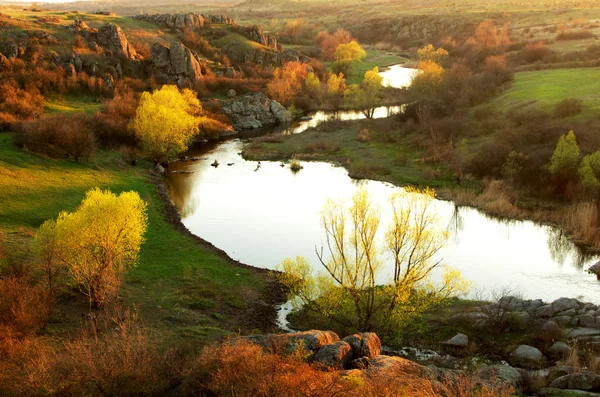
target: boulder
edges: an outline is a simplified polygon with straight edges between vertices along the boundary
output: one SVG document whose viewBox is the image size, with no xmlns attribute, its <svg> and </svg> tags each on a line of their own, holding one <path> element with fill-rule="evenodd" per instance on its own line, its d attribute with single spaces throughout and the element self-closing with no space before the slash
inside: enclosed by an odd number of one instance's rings
<svg viewBox="0 0 600 397">
<path fill-rule="evenodd" d="M 498 301 L 498 305 L 503 308 L 507 310 L 512 311 L 521 310 L 524 306 L 524 302 L 522 299 L 512 296 L 502 296 Z"/>
<path fill-rule="evenodd" d="M 372 358 L 377 356 L 381 354 L 381 342 L 378 336 L 374 333 L 362 333 L 348 336 L 342 339 L 344 341 L 348 343 L 351 347 L 355 358 L 365 357 Z"/>
<path fill-rule="evenodd" d="M 522 376 L 520 371 L 513 367 L 509 365 L 496 364 L 494 365 L 486 365 L 481 365 L 477 374 L 479 378 L 485 381 L 494 381 L 498 380 L 502 383 L 507 383 L 511 385 L 516 390 L 520 390 L 522 383 Z"/>
<path fill-rule="evenodd" d="M 571 317 L 576 315 L 577 313 L 577 311 L 576 310 L 571 308 L 571 309 L 566 310 L 559 313 L 558 314 L 557 316 L 567 316 Z"/>
<path fill-rule="evenodd" d="M 280 109 L 283 108 L 280 104 L 267 98 L 263 93 L 252 93 L 233 98 L 223 104 L 222 108 L 224 113 L 231 119 L 235 128 L 242 129 L 259 128 L 263 126 L 277 124 L 287 119 L 281 115 Z M 272 110 L 276 111 L 275 115 Z"/>
<path fill-rule="evenodd" d="M 560 365 L 551 368 L 545 378 L 547 384 L 551 384 L 554 380 L 558 378 L 566 375 L 575 373 L 579 371 L 579 369 L 571 366 L 564 365 Z"/>
<path fill-rule="evenodd" d="M 270 109 L 275 118 L 278 123 L 283 124 L 288 123 L 292 121 L 291 113 L 282 105 L 276 101 L 271 101 L 270 104 Z"/>
<path fill-rule="evenodd" d="M 558 312 L 560 312 L 571 309 L 575 309 L 576 310 L 580 308 L 580 304 L 578 300 L 573 298 L 568 298 L 562 297 L 558 299 L 557 299 L 551 303 L 551 306 Z"/>
<path fill-rule="evenodd" d="M 569 346 L 564 342 L 556 341 L 547 351 L 547 353 L 551 358 L 556 359 L 561 359 L 569 355 L 569 354 L 571 350 Z"/>
<path fill-rule="evenodd" d="M 380 355 L 369 360 L 369 364 L 367 368 L 364 372 L 367 376 L 395 377 L 400 376 L 415 376 L 427 378 L 435 378 L 432 370 L 412 361 L 399 357 Z"/>
<path fill-rule="evenodd" d="M 288 353 L 292 353 L 296 351 L 301 350 L 308 352 L 315 352 L 324 346 L 340 340 L 339 336 L 335 333 L 331 331 L 310 330 L 308 331 L 286 334 L 276 334 L 254 335 L 234 339 L 233 342 L 241 340 L 256 344 L 260 346 L 265 350 L 270 351 L 284 351 Z"/>
<path fill-rule="evenodd" d="M 589 391 L 596 391 L 600 390 L 600 375 L 590 371 L 583 371 L 585 372 L 576 373 L 562 376 L 554 380 L 550 385 L 551 388 L 564 389 L 571 389 Z"/>
<path fill-rule="evenodd" d="M 551 320 L 547 320 L 540 328 L 540 331 L 544 333 L 553 334 L 558 334 L 560 333 L 560 329 L 559 325 L 555 322 Z"/>
<path fill-rule="evenodd" d="M 570 324 L 572 320 L 573 319 L 569 316 L 556 316 L 558 317 L 553 317 L 551 320 L 558 324 L 561 327 L 563 327 Z"/>
<path fill-rule="evenodd" d="M 512 357 L 515 364 L 528 368 L 539 368 L 543 366 L 545 359 L 543 355 L 540 350 L 532 346 L 526 345 L 521 345 L 512 353 Z"/>
<path fill-rule="evenodd" d="M 455 336 L 448 340 L 441 343 L 444 345 L 457 348 L 467 348 L 469 343 L 468 336 L 461 333 L 459 333 L 455 335 Z"/>
<path fill-rule="evenodd" d="M 583 314 L 576 317 L 578 320 L 578 324 L 584 327 L 596 327 L 596 318 L 591 315 L 587 314 Z"/>
<path fill-rule="evenodd" d="M 168 47 L 159 43 L 155 43 L 151 48 L 151 59 L 154 70 L 150 71 L 157 77 L 170 82 L 177 83 L 182 79 L 196 82 L 202 78 L 202 70 L 198 56 L 181 43 L 175 42 Z M 183 85 L 188 85 L 184 81 Z"/>
<path fill-rule="evenodd" d="M 228 98 L 232 98 L 236 97 L 237 94 L 235 90 L 231 89 L 229 90 L 228 90 L 227 94 Z"/>
<path fill-rule="evenodd" d="M 548 318 L 553 317 L 556 312 L 557 312 L 556 308 L 551 305 L 545 305 L 540 307 L 535 310 L 535 317 L 538 318 Z"/>
<path fill-rule="evenodd" d="M 352 358 L 352 348 L 346 341 L 338 341 L 321 347 L 316 353 L 313 358 L 314 361 L 328 367 L 342 368 L 348 364 Z"/>
<path fill-rule="evenodd" d="M 568 337 L 571 338 L 590 337 L 593 336 L 600 336 L 600 330 L 595 328 L 577 328 L 570 330 L 567 334 Z"/>
<path fill-rule="evenodd" d="M 109 23 L 100 27 L 98 30 L 97 36 L 99 44 L 111 51 L 117 56 L 129 59 L 134 59 L 136 55 L 136 51 L 129 43 L 122 29 L 117 24 Z"/>
<path fill-rule="evenodd" d="M 600 280 L 600 261 L 597 262 L 588 268 L 588 272 L 589 272 L 596 275 L 598 280 Z"/>
</svg>

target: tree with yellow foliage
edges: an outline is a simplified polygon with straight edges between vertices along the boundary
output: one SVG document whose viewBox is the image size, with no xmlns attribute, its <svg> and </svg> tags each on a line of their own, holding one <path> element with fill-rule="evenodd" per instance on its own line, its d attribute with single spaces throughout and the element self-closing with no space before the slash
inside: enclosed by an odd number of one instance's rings
<svg viewBox="0 0 600 397">
<path fill-rule="evenodd" d="M 442 59 L 448 57 L 449 53 L 445 49 L 441 48 L 436 49 L 432 44 L 428 44 L 428 45 L 421 48 L 417 51 L 420 61 L 429 61 L 438 62 Z"/>
<path fill-rule="evenodd" d="M 280 281 L 289 288 L 290 298 L 308 310 L 329 318 L 354 331 L 385 331 L 399 327 L 409 318 L 445 301 L 449 297 L 465 292 L 468 285 L 456 270 L 444 269 L 441 284 L 433 283 L 430 278 L 432 271 L 441 266 L 441 261 L 434 258 L 447 241 L 447 234 L 440 226 L 434 207 L 434 193 L 431 189 L 421 190 L 407 188 L 394 194 L 390 199 L 393 215 L 385 233 L 383 247 L 379 247 L 377 236 L 381 229 L 381 219 L 378 209 L 364 189 L 359 189 L 353 197 L 351 206 L 347 209 L 343 202 L 329 200 L 322 211 L 322 222 L 326 236 L 328 256 L 317 249 L 317 255 L 325 272 L 315 275 L 306 258 L 286 259 L 281 265 L 282 273 L 278 276 Z M 386 251 L 392 259 L 392 265 L 384 263 L 382 255 Z"/>
<path fill-rule="evenodd" d="M 46 221 L 39 230 L 36 239 L 45 242 L 43 246 L 51 249 L 53 261 L 66 267 L 72 281 L 89 300 L 90 307 L 100 307 L 107 301 L 116 298 L 125 271 L 135 265 L 147 226 L 147 205 L 136 192 L 124 192 L 118 195 L 97 188 L 88 191 L 85 198 L 74 213 L 62 212 L 57 219 Z"/>
<path fill-rule="evenodd" d="M 338 74 L 331 73 L 327 81 L 327 93 L 329 97 L 332 101 L 336 107 L 340 105 L 342 99 L 347 89 L 346 82 L 344 76 L 341 72 Z"/>
<path fill-rule="evenodd" d="M 334 62 L 332 66 L 336 71 L 346 74 L 348 73 L 348 71 L 353 63 L 361 60 L 366 57 L 366 53 L 362 47 L 355 41 L 351 41 L 350 43 L 344 44 L 340 44 L 336 49 L 334 53 Z"/>
<path fill-rule="evenodd" d="M 366 72 L 360 87 L 355 87 L 348 93 L 348 101 L 351 107 L 361 110 L 368 119 L 373 118 L 375 109 L 380 103 L 382 99 L 383 79 L 379 73 L 378 67 L 375 68 Z"/>
<path fill-rule="evenodd" d="M 430 96 L 436 92 L 439 87 L 441 87 L 444 81 L 444 77 L 445 71 L 443 67 L 436 62 L 430 60 L 420 61 L 417 67 L 420 73 L 415 73 L 410 87 L 411 91 L 415 92 L 420 96 Z"/>
<path fill-rule="evenodd" d="M 185 151 L 195 135 L 199 134 L 199 126 L 207 121 L 206 117 L 202 115 L 203 111 L 200 102 L 193 91 L 186 89 L 180 91 L 176 86 L 166 85 L 159 89 L 149 92 L 143 92 L 136 113 L 129 126 L 138 138 L 144 151 L 154 158 L 164 162 Z"/>
</svg>

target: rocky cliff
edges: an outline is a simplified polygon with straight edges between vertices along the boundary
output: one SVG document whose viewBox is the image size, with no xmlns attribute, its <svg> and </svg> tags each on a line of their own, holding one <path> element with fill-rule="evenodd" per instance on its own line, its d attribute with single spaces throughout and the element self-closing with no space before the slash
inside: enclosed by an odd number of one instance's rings
<svg viewBox="0 0 600 397">
<path fill-rule="evenodd" d="M 140 20 L 150 22 L 159 26 L 176 30 L 181 30 L 184 28 L 191 28 L 193 29 L 202 27 L 206 24 L 216 24 L 237 25 L 236 21 L 224 15 L 208 15 L 193 13 L 182 14 L 144 14 L 135 16 L 134 18 Z"/>
<path fill-rule="evenodd" d="M 119 25 L 112 23 L 103 24 L 99 29 L 90 28 L 85 21 L 76 19 L 68 28 L 72 31 L 78 33 L 88 41 L 101 46 L 113 55 L 131 60 L 140 58 L 131 44 L 129 43 L 125 34 Z"/>
</svg>

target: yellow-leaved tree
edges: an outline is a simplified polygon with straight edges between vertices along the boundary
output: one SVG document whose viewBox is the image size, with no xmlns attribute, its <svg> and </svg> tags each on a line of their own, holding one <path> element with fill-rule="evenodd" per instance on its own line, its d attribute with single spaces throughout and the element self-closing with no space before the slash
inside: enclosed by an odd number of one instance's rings
<svg viewBox="0 0 600 397">
<path fill-rule="evenodd" d="M 136 264 L 147 225 L 147 203 L 141 199 L 137 192 L 124 192 L 118 195 L 96 188 L 87 192 L 86 197 L 75 212 L 61 212 L 56 220 L 48 220 L 39 229 L 36 238 L 41 244 L 42 258 L 50 259 L 53 263 L 53 267 L 64 266 L 67 270 L 71 280 L 89 300 L 90 307 L 98 307 L 117 296 L 124 272 Z"/>
<path fill-rule="evenodd" d="M 186 150 L 192 139 L 199 131 L 200 124 L 207 123 L 208 119 L 204 116 L 202 107 L 194 92 L 187 89 L 180 91 L 176 86 L 166 85 L 159 89 L 151 92 L 143 92 L 135 115 L 129 125 L 140 141 L 142 147 L 147 154 L 160 161 L 166 161 L 178 155 Z"/>
<path fill-rule="evenodd" d="M 366 72 L 361 85 L 353 87 L 348 94 L 348 101 L 351 107 L 362 111 L 367 118 L 371 119 L 374 115 L 375 109 L 381 102 L 383 94 L 383 87 L 382 85 L 383 79 L 379 73 L 378 67 L 375 68 Z"/>
<path fill-rule="evenodd" d="M 447 233 L 440 227 L 437 215 L 433 208 L 434 193 L 431 189 L 422 190 L 407 188 L 392 195 L 390 202 L 394 213 L 382 239 L 376 238 L 381 229 L 380 212 L 364 189 L 359 189 L 353 197 L 351 206 L 346 207 L 342 201 L 328 201 L 322 212 L 322 222 L 326 235 L 328 258 L 321 249 L 316 251 L 324 271 L 316 275 L 305 258 L 287 259 L 281 264 L 282 273 L 278 276 L 280 281 L 289 288 L 289 298 L 303 308 L 333 320 L 350 331 L 375 331 L 383 333 L 402 327 L 407 320 L 443 302 L 448 298 L 466 292 L 469 284 L 461 278 L 458 271 L 444 267 L 440 283 L 433 283 L 430 277 L 433 270 L 441 266 L 441 262 L 433 258 L 447 241 Z M 385 251 L 391 258 L 392 264 L 384 263 L 382 256 Z M 378 241 L 382 241 L 383 247 L 377 245 Z"/>
<path fill-rule="evenodd" d="M 332 66 L 337 72 L 341 72 L 347 74 L 350 67 L 353 63 L 361 60 L 366 57 L 366 53 L 362 47 L 355 41 L 352 41 L 346 44 L 340 44 L 336 49 L 334 53 L 334 62 Z"/>
</svg>

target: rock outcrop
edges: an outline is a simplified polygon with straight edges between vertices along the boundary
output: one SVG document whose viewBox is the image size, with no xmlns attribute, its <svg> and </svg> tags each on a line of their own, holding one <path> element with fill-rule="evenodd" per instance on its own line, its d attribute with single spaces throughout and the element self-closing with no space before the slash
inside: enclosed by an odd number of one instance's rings
<svg viewBox="0 0 600 397">
<path fill-rule="evenodd" d="M 140 20 L 149 22 L 158 25 L 158 26 L 175 30 L 181 30 L 185 28 L 194 29 L 203 27 L 207 24 L 217 24 L 236 25 L 237 22 L 225 15 L 208 15 L 193 13 L 179 13 L 175 14 L 144 14 L 135 16 L 134 18 Z"/>
<path fill-rule="evenodd" d="M 262 29 L 259 25 L 254 25 L 249 27 L 239 26 L 235 28 L 236 31 L 251 40 L 264 46 L 275 50 L 282 51 L 282 46 L 278 42 L 276 37 L 272 35 L 265 35 Z"/>
<path fill-rule="evenodd" d="M 262 93 L 254 93 L 237 97 L 225 102 L 222 108 L 224 113 L 229 116 L 235 129 L 255 129 L 270 125 L 286 123 L 291 121 L 291 115 L 281 104 L 268 98 Z"/>
<path fill-rule="evenodd" d="M 115 56 L 122 57 L 129 59 L 135 59 L 137 54 L 134 48 L 128 41 L 122 29 L 118 25 L 111 23 L 102 26 L 98 29 L 97 36 L 98 44 L 111 51 Z"/>
<path fill-rule="evenodd" d="M 202 78 L 202 74 L 201 59 L 189 49 L 181 43 L 175 42 L 168 47 L 159 43 L 155 43 L 151 48 L 151 73 L 162 83 L 173 82 L 181 86 L 185 86 L 187 82 L 195 82 Z"/>
</svg>

